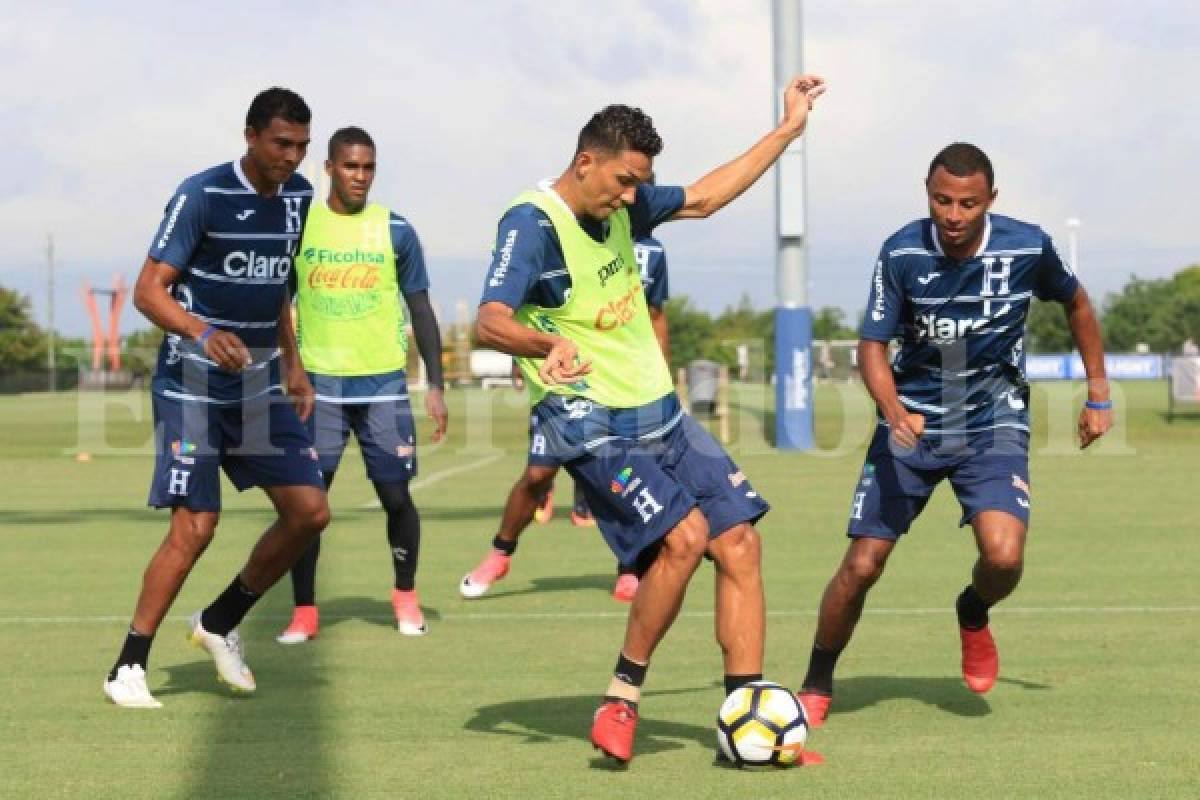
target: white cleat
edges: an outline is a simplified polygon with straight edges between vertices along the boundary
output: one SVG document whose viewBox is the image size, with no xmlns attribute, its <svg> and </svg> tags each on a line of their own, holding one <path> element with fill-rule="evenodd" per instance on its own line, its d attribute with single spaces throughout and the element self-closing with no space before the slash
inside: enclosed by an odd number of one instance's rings
<svg viewBox="0 0 1200 800">
<path fill-rule="evenodd" d="M 191 616 L 189 640 L 192 644 L 206 650 L 214 660 L 219 680 L 229 685 L 236 692 L 253 692 L 256 688 L 254 676 L 244 661 L 243 645 L 236 629 L 223 636 L 206 631 L 201 624 L 201 611 Z"/>
<path fill-rule="evenodd" d="M 105 681 L 103 689 L 106 695 L 111 702 L 120 707 L 157 709 L 162 707 L 162 703 L 156 700 L 148 690 L 144 669 L 139 665 L 123 665 L 118 668 L 115 679 Z"/>
</svg>

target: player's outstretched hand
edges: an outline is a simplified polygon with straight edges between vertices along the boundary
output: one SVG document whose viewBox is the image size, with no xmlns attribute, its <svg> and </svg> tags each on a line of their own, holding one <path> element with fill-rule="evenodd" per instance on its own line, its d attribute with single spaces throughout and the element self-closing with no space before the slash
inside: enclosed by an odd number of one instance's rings
<svg viewBox="0 0 1200 800">
<path fill-rule="evenodd" d="M 227 331 L 215 330 L 203 341 L 203 352 L 209 358 L 222 370 L 233 373 L 239 373 L 253 362 L 251 356 L 243 341 L 235 334 Z"/>
<path fill-rule="evenodd" d="M 315 391 L 306 373 L 299 369 L 288 369 L 287 374 L 286 388 L 288 397 L 294 408 L 301 422 L 307 422 L 315 407 Z"/>
<path fill-rule="evenodd" d="M 1079 440 L 1081 449 L 1086 448 L 1110 430 L 1113 424 L 1111 410 L 1106 409 L 1100 410 L 1085 407 L 1082 410 L 1079 418 L 1078 427 Z"/>
<path fill-rule="evenodd" d="M 425 405 L 428 416 L 435 422 L 435 429 L 431 437 L 431 441 L 436 444 L 442 440 L 446 432 L 448 424 L 448 411 L 445 403 L 443 389 L 430 387 L 426 394 Z"/>
<path fill-rule="evenodd" d="M 574 342 L 564 338 L 559 338 L 546 356 L 539 370 L 539 375 L 544 383 L 548 385 L 565 385 L 573 383 L 583 376 L 591 372 L 591 360 L 581 361 L 578 356 L 578 349 Z"/>
<path fill-rule="evenodd" d="M 895 445 L 904 450 L 913 450 L 916 446 L 918 441 L 923 434 L 925 425 L 925 417 L 920 414 L 906 414 L 897 420 L 888 422 L 891 426 L 891 438 Z"/>
<path fill-rule="evenodd" d="M 826 91 L 825 79 L 816 75 L 805 74 L 794 77 L 784 90 L 784 118 L 782 124 L 788 128 L 795 137 L 802 134 L 806 126 L 809 113 L 816 99 Z"/>
</svg>

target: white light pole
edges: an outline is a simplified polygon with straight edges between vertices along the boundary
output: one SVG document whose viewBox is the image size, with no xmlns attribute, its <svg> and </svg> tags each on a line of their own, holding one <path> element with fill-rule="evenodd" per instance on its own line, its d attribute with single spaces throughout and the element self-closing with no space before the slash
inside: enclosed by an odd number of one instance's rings
<svg viewBox="0 0 1200 800">
<path fill-rule="evenodd" d="M 1066 224 L 1068 231 L 1068 255 L 1071 271 L 1077 274 L 1079 273 L 1078 242 L 1078 231 L 1081 226 L 1081 221 L 1075 217 L 1071 217 L 1066 220 Z"/>
</svg>

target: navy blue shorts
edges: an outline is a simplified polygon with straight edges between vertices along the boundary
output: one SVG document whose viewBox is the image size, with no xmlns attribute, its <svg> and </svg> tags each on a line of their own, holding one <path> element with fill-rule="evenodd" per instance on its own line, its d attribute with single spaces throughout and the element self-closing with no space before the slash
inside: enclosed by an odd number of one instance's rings
<svg viewBox="0 0 1200 800">
<path fill-rule="evenodd" d="M 324 473 L 337 471 L 351 432 L 356 436 L 365 465 L 368 478 L 374 481 L 392 483 L 409 481 L 417 475 L 415 427 L 403 371 L 381 376 L 368 376 L 364 378 L 343 378 L 310 374 L 317 396 L 316 407 L 307 424 Z"/>
<path fill-rule="evenodd" d="M 540 432 L 537 415 L 532 413 L 529 431 L 529 450 L 527 456 L 527 464 L 531 466 L 557 468 L 561 466 L 561 462 L 547 452 L 547 440 L 545 435 Z"/>
<path fill-rule="evenodd" d="M 287 398 L 280 395 L 266 395 L 235 405 L 221 406 L 199 402 L 177 400 L 153 394 L 155 430 L 156 462 L 148 502 L 150 506 L 160 508 L 182 506 L 194 511 L 219 511 L 221 507 L 221 488 L 219 470 L 223 470 L 238 491 L 253 487 L 306 485 L 323 488 L 324 484 L 310 437 Z"/>
<path fill-rule="evenodd" d="M 923 437 L 913 451 L 902 451 L 890 441 L 890 428 L 880 424 L 869 446 L 860 480 L 854 491 L 847 533 L 852 537 L 867 537 L 894 540 L 906 532 L 923 509 L 937 484 L 948 478 L 962 509 L 960 526 L 968 524 L 981 511 L 996 510 L 1011 514 L 1028 526 L 1030 515 L 1028 456 L 1029 435 L 1025 431 L 1005 428 L 959 436 Z"/>
<path fill-rule="evenodd" d="M 712 436 L 691 417 L 678 410 L 664 423 L 635 437 L 613 435 L 604 417 L 611 411 L 574 398 L 549 397 L 534 407 L 541 433 L 546 436 L 548 453 L 559 458 L 584 492 L 602 535 L 621 563 L 633 564 L 681 522 L 692 508 L 698 508 L 706 519 L 713 539 L 740 523 L 756 523 L 770 508 Z"/>
</svg>

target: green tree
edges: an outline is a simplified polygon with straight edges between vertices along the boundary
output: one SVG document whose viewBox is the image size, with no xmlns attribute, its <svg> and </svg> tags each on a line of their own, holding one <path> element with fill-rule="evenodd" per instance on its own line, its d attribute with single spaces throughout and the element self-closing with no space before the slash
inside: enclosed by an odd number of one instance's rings
<svg viewBox="0 0 1200 800">
<path fill-rule="evenodd" d="M 1104 337 L 1107 351 L 1126 352 L 1134 350 L 1138 344 L 1146 344 L 1153 352 L 1176 352 L 1186 338 L 1195 341 L 1200 334 L 1200 265 L 1193 265 L 1182 270 L 1170 279 L 1144 280 L 1133 276 L 1120 293 L 1107 297 L 1103 318 Z"/>
<path fill-rule="evenodd" d="M 1074 347 L 1064 307 L 1058 302 L 1033 300 L 1026 323 L 1026 350 L 1032 353 L 1059 353 L 1070 352 Z"/>
<path fill-rule="evenodd" d="M 42 367 L 46 362 L 46 336 L 32 318 L 30 299 L 14 291 L 0 287 L 0 369 L 6 370 L 27 369 Z"/>
<path fill-rule="evenodd" d="M 712 318 L 709 314 L 694 307 L 686 296 L 677 296 L 668 300 L 665 309 L 671 341 L 671 366 L 673 371 L 696 359 L 713 359 L 719 346 L 714 340 L 714 327 Z"/>
</svg>

